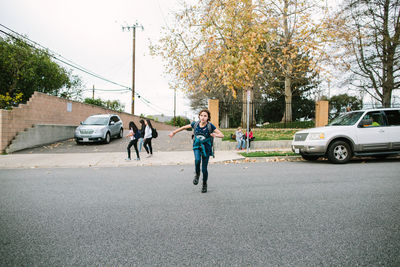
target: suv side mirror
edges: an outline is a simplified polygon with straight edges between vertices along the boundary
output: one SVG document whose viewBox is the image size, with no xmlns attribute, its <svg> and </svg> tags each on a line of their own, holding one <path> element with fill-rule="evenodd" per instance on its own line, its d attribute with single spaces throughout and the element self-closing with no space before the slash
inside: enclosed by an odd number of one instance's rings
<svg viewBox="0 0 400 267">
<path fill-rule="evenodd" d="M 83 123 L 83 121 L 81 121 L 80 124 L 81 126 Z"/>
<path fill-rule="evenodd" d="M 111 120 L 110 125 L 114 125 L 115 123 L 116 122 L 112 121 Z"/>
<path fill-rule="evenodd" d="M 359 126 L 360 128 L 367 127 L 372 125 L 372 119 L 363 119 L 359 124 Z"/>
</svg>

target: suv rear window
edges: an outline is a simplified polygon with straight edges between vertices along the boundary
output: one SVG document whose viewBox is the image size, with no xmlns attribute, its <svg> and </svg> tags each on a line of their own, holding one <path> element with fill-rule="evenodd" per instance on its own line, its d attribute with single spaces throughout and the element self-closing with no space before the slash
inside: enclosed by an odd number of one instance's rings
<svg viewBox="0 0 400 267">
<path fill-rule="evenodd" d="M 386 115 L 387 121 L 389 126 L 400 126 L 400 110 L 386 110 L 388 111 L 384 111 Z"/>
</svg>

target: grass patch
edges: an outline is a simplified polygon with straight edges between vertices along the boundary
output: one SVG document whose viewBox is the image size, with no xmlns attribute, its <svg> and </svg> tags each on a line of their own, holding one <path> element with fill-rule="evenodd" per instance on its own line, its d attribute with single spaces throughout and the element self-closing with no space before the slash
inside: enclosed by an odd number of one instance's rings
<svg viewBox="0 0 400 267">
<path fill-rule="evenodd" d="M 315 122 L 313 121 L 297 121 L 293 122 L 288 122 L 284 123 L 280 122 L 275 123 L 271 123 L 267 125 L 263 125 L 262 128 L 270 128 L 274 129 L 279 128 L 293 128 L 300 129 L 311 128 L 315 127 Z"/>
<path fill-rule="evenodd" d="M 287 151 L 289 152 L 273 151 L 266 152 L 264 151 L 254 151 L 256 152 L 252 152 L 246 153 L 247 152 L 240 153 L 242 156 L 247 157 L 266 157 L 283 156 L 294 156 L 298 155 L 293 152 Z"/>
<path fill-rule="evenodd" d="M 255 141 L 262 141 L 283 140 L 292 140 L 295 132 L 296 132 L 300 129 L 274 129 L 272 128 L 268 129 L 258 128 L 254 128 L 253 130 L 253 134 L 255 138 L 254 142 Z M 224 135 L 223 141 L 229 141 L 236 142 L 236 140 L 231 139 L 231 135 L 235 133 L 236 129 L 221 129 L 221 130 Z"/>
</svg>

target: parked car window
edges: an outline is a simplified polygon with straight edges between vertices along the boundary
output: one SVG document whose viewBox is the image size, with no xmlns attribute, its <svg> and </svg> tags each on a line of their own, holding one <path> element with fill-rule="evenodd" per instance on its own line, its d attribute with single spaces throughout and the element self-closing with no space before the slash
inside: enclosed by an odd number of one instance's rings
<svg viewBox="0 0 400 267">
<path fill-rule="evenodd" d="M 108 125 L 108 118 L 104 117 L 100 117 L 93 116 L 89 117 L 81 124 L 86 125 Z"/>
<path fill-rule="evenodd" d="M 378 111 L 374 111 L 376 112 L 369 112 L 365 115 L 363 119 L 366 120 L 370 120 L 370 124 L 366 126 L 368 126 L 377 127 L 386 125 L 385 124 L 385 120 L 384 117 L 382 113 Z"/>
<path fill-rule="evenodd" d="M 119 121 L 119 117 L 118 116 L 114 116 L 111 118 L 112 120 L 113 121 L 116 123 Z"/>
<path fill-rule="evenodd" d="M 331 126 L 346 126 L 353 125 L 359 120 L 363 113 L 364 112 L 348 112 L 350 113 L 346 113 L 338 117 L 331 121 L 332 122 L 327 125 Z"/>
<path fill-rule="evenodd" d="M 388 111 L 383 111 L 385 112 L 389 127 L 390 126 L 400 126 L 400 110 L 386 110 Z"/>
</svg>

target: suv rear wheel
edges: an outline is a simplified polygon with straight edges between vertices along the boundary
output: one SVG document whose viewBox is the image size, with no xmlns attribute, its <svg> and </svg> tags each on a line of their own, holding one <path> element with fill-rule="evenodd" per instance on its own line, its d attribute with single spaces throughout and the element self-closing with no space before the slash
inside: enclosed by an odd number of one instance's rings
<svg viewBox="0 0 400 267">
<path fill-rule="evenodd" d="M 123 129 L 121 128 L 119 132 L 118 138 L 122 138 L 123 136 Z"/>
<path fill-rule="evenodd" d="M 338 140 L 340 141 L 338 141 L 333 142 L 329 147 L 328 152 L 328 158 L 332 163 L 341 164 L 346 163 L 350 160 L 352 156 L 352 152 L 350 146 L 347 142 Z"/>
</svg>

